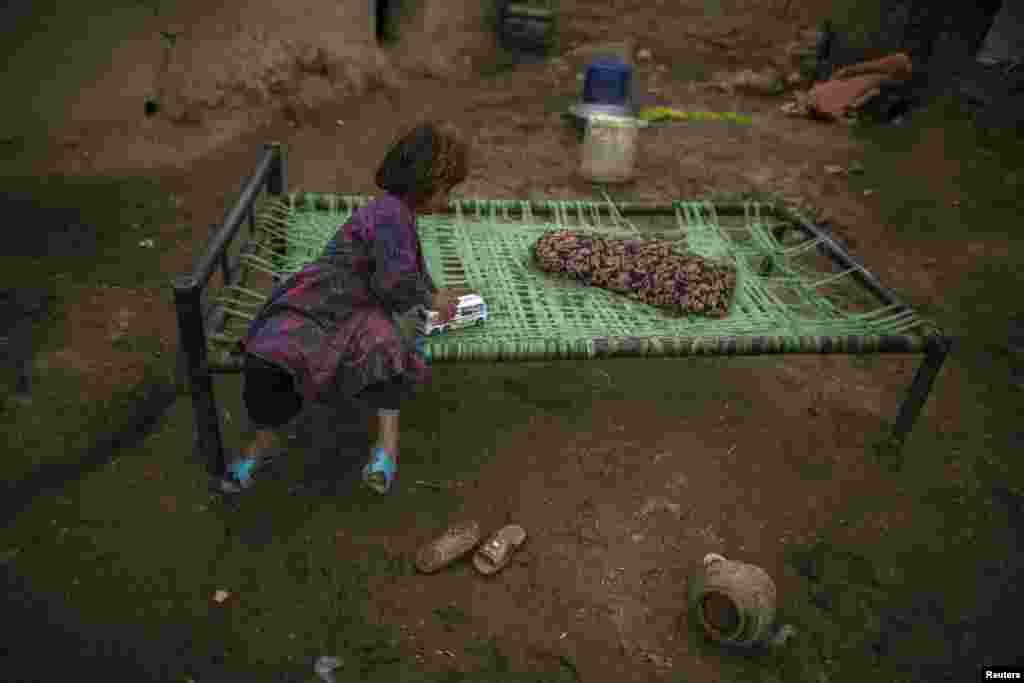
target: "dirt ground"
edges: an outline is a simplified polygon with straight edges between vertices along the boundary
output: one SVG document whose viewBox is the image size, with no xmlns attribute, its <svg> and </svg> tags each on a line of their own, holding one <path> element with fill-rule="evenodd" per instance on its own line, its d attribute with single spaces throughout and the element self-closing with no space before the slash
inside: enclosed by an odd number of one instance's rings
<svg viewBox="0 0 1024 683">
<path fill-rule="evenodd" d="M 785 49 L 813 27 L 817 12 L 793 9 L 789 20 L 772 11 L 707 18 L 699 7 L 626 5 L 614 9 L 569 3 L 561 30 L 566 56 L 483 78 L 465 64 L 485 65 L 493 59 L 477 40 L 446 51 L 476 61 L 447 60 L 458 65 L 443 77 L 426 75 L 400 44 L 379 83 L 352 92 L 349 77 L 333 98 L 322 97 L 309 106 L 293 107 L 294 97 L 284 96 L 247 109 L 227 100 L 192 123 L 175 123 L 170 115 L 146 118 L 137 105 L 157 76 L 159 60 L 150 40 L 123 41 L 107 66 L 67 107 L 76 115 L 52 129 L 48 152 L 31 169 L 36 174 L 148 176 L 173 196 L 179 214 L 151 236 L 162 245 L 160 267 L 166 274 L 186 272 L 206 237 L 206 226 L 221 220 L 237 189 L 223 178 L 244 178 L 251 170 L 261 145 L 271 140 L 287 143 L 290 187 L 373 195 L 372 174 L 386 146 L 402 130 L 426 118 L 449 118 L 473 133 L 474 170 L 455 193 L 458 197 L 594 198 L 594 190 L 575 176 L 578 144 L 560 116 L 579 95 L 589 48 L 606 44 L 605 21 L 625 10 L 627 23 L 622 35 L 654 56 L 637 64 L 635 93 L 639 104 L 670 103 L 682 109 L 746 112 L 756 117 L 752 127 L 717 126 L 651 129 L 643 138 L 637 180 L 619 199 L 650 200 L 708 196 L 712 192 L 771 191 L 805 205 L 826 206 L 840 236 L 846 225 L 858 225 L 857 241 L 871 234 L 865 223 L 870 206 L 839 191 L 840 182 L 821 178 L 823 165 L 848 163 L 857 152 L 844 129 L 787 118 L 779 110 L 780 99 L 725 94 L 678 76 L 697 64 L 704 74 L 775 64 L 788 74 L 795 68 Z M 154 19 L 154 27 L 174 27 L 183 34 L 221 35 L 203 24 L 232 25 L 230 15 L 217 21 L 180 2 L 173 17 Z M 92 333 L 78 332 L 75 344 L 101 355 L 109 346 L 101 332 L 121 310 L 134 313 L 103 291 Z M 170 310 L 165 320 L 153 323 L 166 343 L 173 339 L 174 322 Z M 252 43 L 259 30 L 241 30 L 242 37 L 215 44 Z M 252 68 L 236 78 L 262 84 L 263 72 Z M 205 92 L 190 95 L 201 103 L 218 96 Z M 679 30 L 690 39 L 681 43 L 673 38 Z M 380 57 L 362 56 L 360 63 L 365 64 Z M 126 75 L 126 62 L 138 67 Z"/>
<path fill-rule="evenodd" d="M 574 429 L 561 419 L 540 415 L 519 443 L 509 444 L 470 482 L 462 513 L 490 529 L 509 523 L 520 523 L 533 534 L 526 549 L 498 580 L 470 580 L 451 572 L 424 580 L 387 577 L 375 583 L 374 613 L 384 622 L 406 626 L 408 654 L 442 670 L 454 664 L 437 650 L 458 651 L 467 634 L 431 617 L 435 605 L 457 605 L 486 637 L 498 637 L 517 671 L 550 671 L 561 653 L 573 658 L 581 680 L 647 681 L 653 675 L 684 672 L 694 680 L 714 680 L 722 673 L 717 662 L 704 660 L 688 638 L 679 605 L 685 604 L 693 568 L 707 552 L 724 552 L 765 568 L 775 578 L 781 595 L 799 592 L 803 579 L 786 571 L 779 547 L 789 543 L 811 545 L 840 497 L 855 495 L 895 496 L 896 486 L 874 480 L 853 440 L 829 433 L 831 427 L 822 423 L 808 436 L 789 444 L 784 457 L 759 457 L 757 441 L 776 438 L 774 426 L 756 418 L 758 413 L 725 403 L 720 414 L 672 416 L 644 401 L 604 403 L 587 418 L 594 423 L 587 431 Z M 869 537 L 900 521 L 900 509 L 888 510 L 850 534 Z M 414 553 L 421 538 L 379 538 L 393 554 Z M 794 463 L 819 460 L 831 473 L 827 481 L 810 480 Z M 873 421 L 861 416 L 857 421 L 867 431 Z M 742 482 L 754 477 L 760 482 L 754 487 Z"/>
<path fill-rule="evenodd" d="M 916 509 L 899 484 L 863 461 L 869 438 L 885 429 L 913 369 L 911 358 L 855 367 L 842 359 L 782 359 L 764 373 L 728 373 L 730 388 L 773 409 L 764 413 L 724 401 L 681 416 L 643 399 L 601 403 L 581 422 L 539 414 L 517 443 L 505 444 L 466 486 L 461 512 L 489 528 L 509 520 L 524 525 L 530 534 L 526 551 L 494 581 L 468 580 L 464 573 L 380 577 L 367 603 L 370 618 L 403 628 L 403 651 L 433 671 L 468 667 L 445 652 L 458 650 L 467 635 L 431 617 L 438 603 L 459 605 L 479 631 L 500 637 L 517 670 L 547 670 L 568 653 L 583 680 L 644 681 L 672 673 L 693 681 L 720 681 L 718 666 L 680 633 L 678 606 L 685 601 L 687 571 L 706 552 L 716 551 L 762 566 L 777 580 L 780 596 L 804 591 L 804 579 L 789 570 L 779 545 L 813 543 L 844 502 L 861 497 L 881 502 L 872 513 L 836 532 L 831 542 L 862 546 L 906 523 Z M 175 197 L 176 218 L 151 236 L 164 247 L 158 267 L 169 277 L 186 271 L 257 158 L 260 143 L 284 141 L 291 188 L 374 195 L 373 173 L 387 145 L 400 130 L 426 118 L 449 118 L 473 134 L 473 170 L 457 196 L 494 198 L 594 198 L 593 188 L 575 177 L 579 146 L 560 115 L 581 90 L 579 75 L 586 60 L 571 50 L 603 41 L 612 28 L 652 55 L 636 61 L 635 86 L 640 104 L 668 104 L 682 109 L 748 112 L 755 121 L 750 127 L 706 124 L 652 128 L 643 133 L 635 184 L 615 191 L 617 200 L 665 201 L 724 192 L 771 192 L 823 211 L 822 218 L 887 284 L 918 304 L 941 306 L 941 292 L 973 255 L 1006 255 L 1010 242 L 987 237 L 960 244 L 932 242 L 926 251 L 893 250 L 872 200 L 822 170 L 859 159 L 860 147 L 845 127 L 789 118 L 779 111 L 782 98 L 719 92 L 685 74 L 778 65 L 784 74 L 794 70 L 785 49 L 824 16 L 828 3 L 794 2 L 786 17 L 768 3 L 710 15 L 702 2 L 561 2 L 564 56 L 485 77 L 477 72 L 487 59 L 478 44 L 443 78 L 400 66 L 377 86 L 322 99 L 309 106 L 216 122 L 183 124 L 126 113 L 115 92 L 121 74 L 100 74 L 93 89 L 85 89 L 64 128 L 54 131 L 50 153 L 32 169 L 35 173 L 148 175 Z M 117 329 L 158 337 L 165 352 L 176 345 L 174 310 L 155 294 L 95 286 L 84 289 L 67 322 L 66 347 L 45 356 L 42 365 L 68 365 L 90 377 L 87 400 L 135 377 L 132 358 L 110 346 Z M 907 173 L 923 175 L 943 200 L 956 201 L 958 163 L 943 150 L 943 131 L 928 130 L 905 161 Z M 939 398 L 930 401 L 922 418 L 935 434 L 956 431 L 960 403 Z M 376 539 L 389 553 L 408 555 L 436 529 L 413 525 Z M 949 367 L 940 377 L 941 396 L 958 396 L 967 378 Z M 139 42 L 137 55 L 122 47 L 116 63 L 153 63 L 152 44 Z M 779 434 L 774 420 L 807 418 L 808 433 Z M 358 557 L 361 545 L 338 537 L 338 562 Z M 822 479 L 806 475 L 817 466 L 831 473 Z"/>
</svg>

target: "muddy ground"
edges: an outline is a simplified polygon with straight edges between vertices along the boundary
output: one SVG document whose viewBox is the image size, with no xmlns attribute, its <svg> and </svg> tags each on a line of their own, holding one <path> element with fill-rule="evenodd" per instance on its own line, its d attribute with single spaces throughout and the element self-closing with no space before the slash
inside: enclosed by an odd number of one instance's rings
<svg viewBox="0 0 1024 683">
<path fill-rule="evenodd" d="M 159 62 L 148 14 L 129 7 L 148 32 L 124 41 L 105 72 L 100 64 L 71 103 L 48 110 L 46 134 L 22 121 L 2 160 L 6 183 L 37 204 L 9 214 L 80 235 L 64 252 L 37 238 L 7 260 L 5 287 L 30 282 L 60 295 L 38 359 L 41 399 L 29 410 L 4 412 L 15 449 L 5 478 L 10 485 L 49 461 L 72 460 L 105 421 L 90 414 L 172 356 L 177 332 L 166 280 L 188 269 L 268 140 L 287 144 L 289 185 L 308 190 L 374 195 L 373 171 L 396 132 L 424 118 L 450 118 L 473 134 L 473 170 L 457 196 L 492 198 L 595 198 L 594 188 L 575 177 L 579 144 L 560 116 L 579 93 L 588 50 L 615 31 L 632 40 L 638 102 L 753 116 L 752 126 L 701 123 L 644 130 L 634 184 L 614 190 L 615 199 L 644 202 L 763 191 L 811 208 L 885 283 L 956 331 L 971 331 L 946 365 L 900 465 L 872 458 L 874 438 L 884 433 L 915 367 L 915 359 L 782 358 L 439 368 L 437 382 L 405 412 L 402 483 L 397 496 L 381 501 L 356 490 L 351 475 L 367 436 L 362 416 L 311 417 L 282 478 L 255 494 L 242 512 L 223 511 L 207 498 L 201 465 L 191 457 L 189 400 L 182 396 L 148 442 L 36 499 L 4 530 L 4 569 L 92 644 L 146 637 L 147 677 L 204 680 L 244 671 L 253 680 L 311 680 L 313 656 L 339 653 L 346 661 L 338 680 L 567 680 L 777 681 L 948 680 L 981 663 L 1008 663 L 1015 648 L 990 606 L 1008 605 L 1019 563 L 1019 403 L 1005 341 L 1015 302 L 1019 163 L 1009 159 L 1014 140 L 992 147 L 949 102 L 897 128 L 862 130 L 790 118 L 779 111 L 785 97 L 712 88 L 716 73 L 775 66 L 784 77 L 798 68 L 787 51 L 835 9 L 824 3 L 577 2 L 562 2 L 561 54 L 538 64 L 514 65 L 488 51 L 485 39 L 465 41 L 438 67 L 396 58 L 393 72 L 298 106 L 276 100 L 184 123 L 142 114 Z M 687 611 L 687 588 L 695 563 L 710 550 L 763 566 L 778 582 L 782 621 L 796 625 L 799 636 L 781 653 L 754 655 L 723 651 L 704 642 Z M 525 552 L 501 576 L 483 581 L 464 565 L 428 578 L 414 573 L 409 559 L 419 544 L 464 516 L 489 527 L 514 520 L 531 533 Z M 227 412 L 241 415 L 236 379 L 217 385 Z M 207 600 L 220 587 L 235 595 L 227 611 Z M 180 2 L 178 21 L 198 25 L 197 10 Z M 863 161 L 861 177 L 827 173 Z"/>
</svg>

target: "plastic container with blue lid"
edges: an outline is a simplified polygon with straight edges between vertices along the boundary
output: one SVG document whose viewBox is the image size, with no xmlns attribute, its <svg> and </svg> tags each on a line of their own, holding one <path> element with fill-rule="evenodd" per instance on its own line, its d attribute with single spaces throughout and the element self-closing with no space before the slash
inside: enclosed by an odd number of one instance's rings
<svg viewBox="0 0 1024 683">
<path fill-rule="evenodd" d="M 588 66 L 585 77 L 583 99 L 583 104 L 593 104 L 623 106 L 629 105 L 631 97 L 632 67 L 619 59 L 608 57 L 596 59 Z"/>
<path fill-rule="evenodd" d="M 595 114 L 587 118 L 585 135 L 582 146 L 579 173 L 584 179 L 594 183 L 625 183 L 632 181 L 636 158 L 639 129 L 647 126 L 647 122 L 630 117 Z"/>
</svg>

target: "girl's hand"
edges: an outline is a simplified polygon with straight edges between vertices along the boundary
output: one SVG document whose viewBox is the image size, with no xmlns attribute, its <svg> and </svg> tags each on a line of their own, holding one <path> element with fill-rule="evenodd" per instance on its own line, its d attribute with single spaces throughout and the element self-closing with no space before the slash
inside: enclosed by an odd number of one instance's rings
<svg viewBox="0 0 1024 683">
<path fill-rule="evenodd" d="M 449 320 L 454 317 L 457 311 L 458 301 L 461 295 L 458 291 L 449 288 L 445 288 L 436 292 L 433 296 L 431 306 L 431 310 L 438 312 L 444 321 Z"/>
</svg>

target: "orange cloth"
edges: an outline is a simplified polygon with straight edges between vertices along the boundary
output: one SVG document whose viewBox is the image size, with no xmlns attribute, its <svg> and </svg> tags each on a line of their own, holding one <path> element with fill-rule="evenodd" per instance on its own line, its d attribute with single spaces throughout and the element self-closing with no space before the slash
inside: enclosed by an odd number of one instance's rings
<svg viewBox="0 0 1024 683">
<path fill-rule="evenodd" d="M 831 80 L 815 85 L 808 94 L 808 107 L 811 112 L 831 119 L 837 119 L 849 115 L 869 99 L 880 92 L 880 88 L 883 84 L 902 81 L 911 77 L 912 67 L 909 57 L 902 52 L 879 59 L 854 65 L 838 70 Z"/>
</svg>

